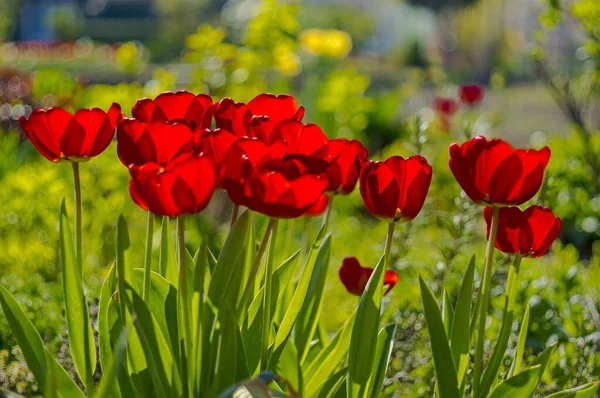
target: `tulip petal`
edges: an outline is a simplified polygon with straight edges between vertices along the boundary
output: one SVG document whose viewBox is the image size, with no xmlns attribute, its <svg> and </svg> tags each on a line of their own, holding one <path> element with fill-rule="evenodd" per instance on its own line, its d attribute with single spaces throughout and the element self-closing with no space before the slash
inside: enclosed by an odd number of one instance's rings
<svg viewBox="0 0 600 398">
<path fill-rule="evenodd" d="M 86 136 L 86 133 L 83 127 L 73 118 L 71 119 L 65 128 L 64 134 L 60 137 L 60 145 L 62 154 L 67 158 L 74 157 L 84 157 L 83 147 Z"/>
<path fill-rule="evenodd" d="M 302 118 L 304 112 L 299 112 L 299 108 L 295 99 L 291 96 L 283 94 L 277 96 L 269 93 L 265 93 L 257 96 L 248 103 L 248 108 L 253 116 L 267 116 L 275 123 L 285 119 L 297 118 L 298 117 Z"/>
<path fill-rule="evenodd" d="M 83 129 L 85 133 L 84 141 L 81 150 L 81 156 L 93 157 L 98 155 L 106 149 L 114 137 L 114 128 L 111 127 L 111 122 L 106 113 L 97 107 L 92 109 L 80 109 L 74 114 L 74 118 Z"/>
</svg>

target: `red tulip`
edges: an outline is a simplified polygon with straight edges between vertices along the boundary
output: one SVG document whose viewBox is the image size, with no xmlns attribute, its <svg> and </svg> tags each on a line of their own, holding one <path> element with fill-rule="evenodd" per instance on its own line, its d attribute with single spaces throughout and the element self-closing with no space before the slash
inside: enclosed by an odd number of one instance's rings
<svg viewBox="0 0 600 398">
<path fill-rule="evenodd" d="M 247 126 L 252 118 L 252 114 L 245 103 L 235 102 L 230 98 L 225 97 L 222 100 L 215 104 L 215 116 L 216 127 L 232 132 L 236 137 L 248 137 Z"/>
<path fill-rule="evenodd" d="M 470 84 L 468 85 L 464 85 L 459 88 L 459 96 L 462 102 L 470 106 L 474 106 L 478 104 L 483 100 L 485 92 L 484 88 L 482 86 L 475 84 Z"/>
<path fill-rule="evenodd" d="M 205 94 L 196 95 L 184 90 L 174 92 L 164 92 L 157 96 L 154 100 L 147 98 L 139 100 L 132 109 L 132 117 L 146 123 L 158 121 L 182 121 L 186 123 L 193 129 L 197 126 L 203 128 L 210 128 L 214 111 L 213 105 L 211 97 Z"/>
<path fill-rule="evenodd" d="M 171 123 L 163 121 L 158 121 L 148 124 L 135 119 L 125 118 L 118 124 L 117 135 L 117 152 L 122 163 L 127 166 L 133 165 L 137 166 L 141 166 L 146 163 L 155 163 L 164 166 L 171 160 L 180 155 L 186 153 L 192 153 L 193 149 L 193 139 L 194 135 L 188 125 L 183 123 Z"/>
<path fill-rule="evenodd" d="M 360 175 L 360 190 L 363 201 L 371 214 L 389 222 L 397 222 L 403 220 L 411 220 L 416 217 L 422 208 L 430 186 L 432 175 L 432 168 L 422 156 L 418 155 L 405 159 L 400 156 L 392 156 L 384 162 L 366 161 Z"/>
<path fill-rule="evenodd" d="M 339 277 L 349 293 L 354 295 L 361 296 L 363 293 L 370 277 L 373 272 L 373 268 L 362 267 L 356 257 L 346 257 L 343 261 L 342 265 L 339 271 Z M 399 280 L 399 274 L 392 270 L 387 270 L 384 277 L 384 286 L 388 286 L 385 294 L 389 293 Z"/>
<path fill-rule="evenodd" d="M 252 99 L 248 104 L 248 108 L 253 116 L 267 116 L 273 123 L 277 123 L 282 120 L 287 119 L 295 119 L 301 121 L 304 115 L 304 108 L 298 105 L 295 99 L 291 96 L 283 94 L 277 95 L 267 93 L 263 93 Z"/>
<path fill-rule="evenodd" d="M 200 212 L 207 206 L 215 190 L 216 174 L 216 167 L 211 157 L 206 155 L 185 154 L 170 161 L 164 166 L 153 163 L 147 163 L 141 166 L 130 166 L 131 183 L 129 188 L 133 201 L 143 209 L 158 215 L 173 217 Z"/>
<path fill-rule="evenodd" d="M 504 207 L 499 210 L 498 228 L 495 247 L 502 252 L 509 254 L 514 254 L 519 253 L 525 257 L 539 257 L 546 253 L 550 247 L 552 243 L 557 237 L 560 231 L 562 223 L 560 218 L 554 216 L 553 212 L 548 208 L 535 205 L 523 211 L 517 207 Z M 487 206 L 484 210 L 484 215 L 487 225 L 487 238 L 489 239 L 491 219 L 492 219 L 492 208 Z"/>
<path fill-rule="evenodd" d="M 326 195 L 322 195 L 316 203 L 308 209 L 306 210 L 304 214 L 308 216 L 317 217 L 323 215 L 329 204 L 329 197 Z"/>
<path fill-rule="evenodd" d="M 451 116 L 455 114 L 458 110 L 458 105 L 456 101 L 452 98 L 440 97 L 435 97 L 433 103 L 434 110 L 439 113 L 445 116 Z"/>
<path fill-rule="evenodd" d="M 272 158 L 268 146 L 260 140 L 252 138 L 240 138 L 232 144 L 222 159 L 219 180 L 222 187 L 227 191 L 228 195 L 233 202 L 239 205 L 247 206 L 246 199 L 244 195 L 244 188 L 249 178 L 253 174 L 263 165 Z"/>
<path fill-rule="evenodd" d="M 282 94 L 278 96 L 266 93 L 258 95 L 247 104 L 236 102 L 229 98 L 224 98 L 215 105 L 215 116 L 216 126 L 230 131 L 238 137 L 256 137 L 261 136 L 263 140 L 269 137 L 270 132 L 277 123 L 286 119 L 291 119 L 302 120 L 304 113 L 304 108 L 299 106 L 292 96 Z M 251 129 L 250 124 L 255 117 L 260 117 L 259 121 L 254 124 Z M 261 130 L 258 134 L 256 128 Z"/>
<path fill-rule="evenodd" d="M 285 154 L 285 159 L 295 159 L 299 160 L 308 168 L 310 172 L 318 174 L 324 172 L 329 164 L 329 156 L 328 138 L 318 126 L 314 124 L 306 124 L 294 119 L 287 119 L 278 123 L 273 134 L 275 137 L 268 143 L 273 147 L 280 143 Z"/>
<path fill-rule="evenodd" d="M 234 142 L 238 139 L 234 134 L 226 130 L 217 128 L 216 130 L 205 129 L 194 134 L 194 145 L 196 153 L 205 153 L 211 155 L 219 167 L 221 166 L 225 155 Z"/>
<path fill-rule="evenodd" d="M 120 107 L 117 103 L 113 103 L 107 113 L 98 108 L 86 109 L 81 109 L 72 114 L 60 108 L 51 108 L 47 110 L 35 109 L 27 120 L 23 115 L 19 120 L 21 127 L 38 151 L 51 162 L 84 162 L 98 155 L 106 149 L 112 140 L 117 122 L 122 116 Z"/>
<path fill-rule="evenodd" d="M 244 202 L 250 209 L 271 217 L 284 218 L 295 218 L 302 215 L 320 200 L 328 186 L 328 178 L 324 175 L 308 174 L 306 169 L 300 161 L 292 160 L 274 159 L 265 164 L 248 179 L 244 187 Z"/>
<path fill-rule="evenodd" d="M 357 140 L 333 139 L 328 144 L 330 156 L 333 158 L 325 171 L 329 177 L 329 184 L 328 191 L 347 195 L 353 191 L 358 180 L 362 166 L 367 161 L 368 155 L 367 149 Z"/>
<path fill-rule="evenodd" d="M 460 145 L 454 144 L 450 145 L 450 157 L 449 166 L 457 181 L 469 197 L 477 204 L 498 206 L 519 205 L 531 199 L 539 189 L 542 183 L 544 171 L 550 158 L 550 149 L 545 147 L 538 151 L 534 150 L 514 149 L 507 143 L 499 139 L 492 139 L 488 141 L 485 137 L 478 136 Z"/>
</svg>

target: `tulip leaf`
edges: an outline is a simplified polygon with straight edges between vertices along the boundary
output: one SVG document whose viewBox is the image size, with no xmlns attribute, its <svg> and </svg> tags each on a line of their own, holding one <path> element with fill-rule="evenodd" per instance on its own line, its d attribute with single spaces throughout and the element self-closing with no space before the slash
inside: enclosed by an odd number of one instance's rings
<svg viewBox="0 0 600 398">
<path fill-rule="evenodd" d="M 112 299 L 114 291 L 116 290 L 116 266 L 113 264 L 110 269 L 102 286 L 99 300 L 98 317 L 97 324 L 99 336 L 99 348 L 101 368 L 103 371 L 116 363 L 113 357 L 113 348 L 111 342 L 111 337 L 109 323 L 108 309 Z M 122 397 L 119 381 L 114 386 L 111 392 L 114 397 Z"/>
<path fill-rule="evenodd" d="M 219 337 L 218 326 L 217 310 L 209 301 L 205 301 L 202 320 L 202 356 L 200 359 L 201 374 L 200 385 L 200 394 L 197 396 L 203 396 L 209 393 L 214 377 L 216 360 L 218 348 L 218 341 Z"/>
<path fill-rule="evenodd" d="M 62 200 L 59 221 L 59 255 L 62 273 L 64 295 L 66 311 L 68 336 L 70 351 L 78 375 L 86 386 L 93 385 L 93 375 L 96 365 L 96 351 L 94 345 L 94 340 L 85 297 L 83 292 L 82 267 L 76 260 L 73 236 L 70 229 L 66 211 L 65 199 Z"/>
<path fill-rule="evenodd" d="M 370 393 L 369 397 L 375 398 L 379 397 L 387 371 L 393 347 L 396 328 L 395 324 L 385 326 L 381 329 L 378 336 L 377 343 L 374 366 L 370 381 Z"/>
<path fill-rule="evenodd" d="M 325 347 L 309 362 L 305 362 L 303 372 L 305 381 L 305 396 L 313 396 L 326 383 L 327 379 L 335 370 L 339 365 L 342 360 L 346 358 L 350 344 L 354 321 L 354 313 L 336 333 L 329 344 Z"/>
<path fill-rule="evenodd" d="M 458 387 L 456 369 L 444 327 L 439 305 L 432 291 L 425 283 L 420 276 L 419 281 L 424 310 L 424 313 L 430 338 L 429 338 L 432 349 L 433 362 L 438 384 L 440 398 L 458 398 L 460 395 Z"/>
<path fill-rule="evenodd" d="M 177 291 L 173 285 L 159 274 L 151 271 L 150 276 L 150 288 L 147 303 L 148 308 L 154 319 L 159 326 L 162 333 L 169 344 L 176 363 L 179 363 L 180 355 L 179 348 L 179 337 L 177 303 Z M 142 290 L 144 269 L 137 268 L 133 271 L 137 274 L 135 280 L 138 285 L 138 292 Z"/>
<path fill-rule="evenodd" d="M 32 323 L 20 307 L 15 298 L 4 286 L 0 285 L 0 301 L 4 314 L 21 350 L 29 368 L 33 374 L 41 390 L 45 392 L 53 390 L 47 386 L 48 382 L 48 374 L 52 374 L 52 382 L 59 395 L 64 398 L 84 398 L 84 394 L 77 386 L 68 374 L 53 357 L 49 353 L 49 352 L 43 345 L 42 339 Z"/>
<path fill-rule="evenodd" d="M 163 215 L 161 229 L 160 251 L 159 260 L 159 274 L 164 277 L 177 288 L 178 284 L 178 268 L 175 247 L 173 240 L 169 217 Z"/>
<path fill-rule="evenodd" d="M 216 368 L 215 379 L 212 385 L 213 392 L 212 396 L 232 385 L 239 380 L 236 373 L 238 356 L 239 342 L 238 336 L 239 330 L 237 321 L 234 310 L 227 306 L 223 306 L 218 313 L 218 320 L 220 325 L 219 330 L 219 345 L 216 361 Z"/>
<path fill-rule="evenodd" d="M 540 382 L 543 376 L 545 370 L 549 362 L 557 347 L 558 343 L 559 342 L 555 342 L 544 350 L 532 363 L 531 368 L 540 364 L 541 370 L 536 384 Z"/>
<path fill-rule="evenodd" d="M 470 321 L 472 298 L 474 277 L 475 265 L 475 256 L 472 256 L 462 281 L 456 305 L 456 308 L 450 334 L 450 344 L 457 374 L 457 379 L 462 390 L 463 385 L 469 361 L 470 341 L 471 341 L 470 332 Z"/>
<path fill-rule="evenodd" d="M 282 376 L 293 388 L 294 390 L 299 391 L 302 395 L 302 387 L 303 381 L 302 374 L 302 370 L 299 363 L 299 354 L 293 340 L 292 339 L 288 339 L 280 356 L 275 370 L 277 374 Z"/>
<path fill-rule="evenodd" d="M 377 341 L 377 335 L 379 331 L 381 298 L 385 271 L 384 256 L 382 256 L 371 275 L 364 291 L 360 299 L 355 320 L 353 327 L 349 351 L 348 362 L 349 371 L 347 381 L 347 395 L 351 398 L 359 396 L 365 396 L 368 382 L 373 365 L 375 353 L 372 344 Z"/>
<path fill-rule="evenodd" d="M 330 261 L 330 235 L 327 235 L 324 240 L 318 253 L 315 267 L 310 280 L 306 296 L 304 302 L 294 329 L 295 337 L 295 342 L 298 348 L 299 359 L 302 364 L 305 361 L 308 354 L 309 348 L 317 327 L 320 316 L 327 273 Z"/>
<path fill-rule="evenodd" d="M 114 397 L 113 391 L 118 384 L 117 379 L 118 374 L 120 371 L 123 359 L 125 356 L 127 341 L 127 329 L 124 329 L 115 346 L 111 361 L 110 363 L 103 367 L 103 375 L 97 393 L 96 398 L 107 398 Z"/>
<path fill-rule="evenodd" d="M 247 364 L 251 373 L 254 374 L 259 364 L 262 347 L 262 298 L 264 286 L 260 289 L 246 312 L 246 316 L 242 328 L 242 335 L 247 352 Z M 276 308 L 276 305 L 283 294 L 293 274 L 300 251 L 297 251 L 274 271 L 273 275 L 272 286 L 273 297 L 272 295 L 272 308 Z"/>
<path fill-rule="evenodd" d="M 192 296 L 192 325 L 193 347 L 190 374 L 193 379 L 193 396 L 200 396 L 200 384 L 202 367 L 201 366 L 203 339 L 203 331 L 202 324 L 204 305 L 204 296 L 206 276 L 209 270 L 208 263 L 208 254 L 207 238 L 204 236 L 200 247 L 194 258 L 195 262 L 193 291 Z"/>
<path fill-rule="evenodd" d="M 239 285 L 233 286 L 231 282 L 234 274 L 242 271 L 244 256 L 245 251 L 243 249 L 247 244 L 249 237 L 251 218 L 249 211 L 245 211 L 236 221 L 232 227 L 230 232 L 218 257 L 216 266 L 212 275 L 208 292 L 208 296 L 212 304 L 219 309 L 230 293 L 237 296 Z"/>
<path fill-rule="evenodd" d="M 321 265 L 317 266 L 317 262 L 328 261 L 328 257 L 323 254 L 329 251 L 329 243 L 321 244 L 325 231 L 324 226 L 319 233 L 311 248 L 306 260 L 301 276 L 289 306 L 280 325 L 276 335 L 272 357 L 268 365 L 272 366 L 277 363 L 277 358 L 284 346 L 291 333 L 306 299 L 314 268 L 320 269 Z"/>
<path fill-rule="evenodd" d="M 444 289 L 442 297 L 442 318 L 444 325 L 444 329 L 447 336 L 450 336 L 453 320 L 454 314 L 454 310 L 452 306 L 450 298 L 446 289 Z"/>
<path fill-rule="evenodd" d="M 513 362 L 509 371 L 508 376 L 509 378 L 516 374 L 520 373 L 520 368 L 522 361 L 525 345 L 527 337 L 528 329 L 530 314 L 530 303 L 528 303 L 522 321 L 518 339 L 517 346 Z"/>
<path fill-rule="evenodd" d="M 335 397 L 338 392 L 343 388 L 344 383 L 347 376 L 347 368 L 343 368 L 328 377 L 323 385 L 318 392 L 314 396 L 318 398 L 330 398 Z"/>
<path fill-rule="evenodd" d="M 503 398 L 507 397 L 516 398 L 528 398 L 533 395 L 538 383 L 539 378 L 543 372 L 540 365 L 536 365 L 504 381 L 496 386 L 489 394 L 488 398 Z"/>
<path fill-rule="evenodd" d="M 587 384 L 570 389 L 555 393 L 547 396 L 546 398 L 592 398 L 599 388 L 600 382 L 593 382 Z"/>
<path fill-rule="evenodd" d="M 518 294 L 518 269 L 520 262 L 520 257 L 517 256 L 514 263 L 510 267 L 507 283 L 507 287 L 502 322 L 499 334 L 491 356 L 483 373 L 480 390 L 482 396 L 486 396 L 495 380 L 496 380 L 501 363 L 505 355 L 512 329 L 514 308 L 515 299 Z"/>
<path fill-rule="evenodd" d="M 120 295 L 120 300 L 124 301 L 131 315 L 132 322 L 136 329 L 146 358 L 152 381 L 155 391 L 158 396 L 181 396 L 181 380 L 172 353 L 169 348 L 169 345 L 162 333 L 158 324 L 153 318 L 148 307 L 139 294 L 127 283 L 125 283 L 125 294 Z"/>
</svg>

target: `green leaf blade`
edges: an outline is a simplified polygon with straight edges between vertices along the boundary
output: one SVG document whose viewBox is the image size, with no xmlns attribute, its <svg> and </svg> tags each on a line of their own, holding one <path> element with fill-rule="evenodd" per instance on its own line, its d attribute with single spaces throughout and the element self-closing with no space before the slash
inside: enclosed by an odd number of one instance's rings
<svg viewBox="0 0 600 398">
<path fill-rule="evenodd" d="M 83 291 L 82 273 L 81 264 L 77 264 L 73 237 L 70 230 L 66 210 L 65 200 L 63 199 L 61 207 L 59 222 L 59 233 L 60 261 L 63 280 L 68 336 L 70 351 L 77 373 L 85 385 L 93 385 L 93 375 L 96 365 L 96 351 L 94 345 L 94 340 L 86 301 Z"/>
<path fill-rule="evenodd" d="M 424 310 L 425 317 L 430 337 L 430 341 L 439 390 L 439 394 L 440 398 L 456 398 L 460 397 L 456 371 L 452 354 L 446 334 L 439 305 L 433 293 L 420 276 L 419 281 Z"/>
</svg>

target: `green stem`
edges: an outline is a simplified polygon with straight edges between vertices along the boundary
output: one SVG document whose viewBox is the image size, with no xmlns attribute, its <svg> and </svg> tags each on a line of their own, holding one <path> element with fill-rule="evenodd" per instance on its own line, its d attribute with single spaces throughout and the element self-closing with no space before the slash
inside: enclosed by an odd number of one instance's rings
<svg viewBox="0 0 600 398">
<path fill-rule="evenodd" d="M 295 220 L 297 219 L 291 219 L 287 222 L 286 229 L 286 234 L 283 253 L 284 257 L 286 258 L 293 253 L 289 253 L 289 248 L 292 247 L 293 240 L 294 236 L 294 232 Z"/>
<path fill-rule="evenodd" d="M 81 189 L 79 167 L 79 163 L 73 161 L 72 166 L 73 170 L 74 188 L 75 212 L 75 252 L 77 264 L 81 269 L 83 264 L 82 259 L 82 212 Z"/>
<path fill-rule="evenodd" d="M 79 272 L 83 274 L 82 233 L 82 211 L 81 188 L 79 165 L 78 161 L 72 163 L 74 187 L 75 215 L 75 251 L 76 263 L 79 268 Z M 88 398 L 94 396 L 93 371 L 89 360 L 85 360 L 85 366 L 86 378 L 85 385 Z M 86 358 L 88 352 L 87 347 L 91 346 L 93 342 L 88 341 L 88 334 L 86 329 L 84 333 L 86 352 Z"/>
<path fill-rule="evenodd" d="M 333 195 L 329 197 L 329 202 L 326 211 L 325 216 L 323 220 L 323 225 L 325 226 L 325 230 L 327 231 L 329 227 L 331 216 L 333 200 L 334 196 Z"/>
<path fill-rule="evenodd" d="M 493 207 L 493 212 L 489 237 L 486 250 L 486 258 L 483 272 L 481 290 L 481 304 L 479 308 L 479 326 L 476 347 L 473 380 L 473 397 L 478 398 L 479 390 L 481 379 L 481 374 L 483 366 L 483 359 L 487 309 L 488 309 L 491 284 L 492 269 L 494 252 L 498 223 L 499 207 Z"/>
<path fill-rule="evenodd" d="M 232 212 L 231 216 L 230 227 L 232 227 L 236 221 L 238 217 L 239 213 L 239 205 L 235 204 L 233 204 Z"/>
<path fill-rule="evenodd" d="M 299 263 L 303 263 L 304 260 L 308 254 L 309 250 L 309 238 L 311 227 L 311 217 L 307 216 L 304 216 L 303 225 L 303 231 L 301 249 L 301 258 L 299 262 Z"/>
<path fill-rule="evenodd" d="M 389 265 L 390 255 L 395 227 L 396 224 L 392 222 L 393 223 L 389 223 L 387 237 L 384 252 L 384 273 L 389 267 Z"/>
<path fill-rule="evenodd" d="M 152 212 L 148 211 L 147 217 L 146 234 L 146 244 L 144 262 L 144 273 L 143 286 L 142 297 L 147 304 L 149 294 L 151 273 L 152 257 L 151 259 L 152 251 L 153 230 L 154 220 L 154 216 Z"/>
<path fill-rule="evenodd" d="M 238 308 L 238 314 L 237 318 L 241 321 L 241 317 L 244 315 L 244 311 L 249 298 L 261 262 L 263 257 L 273 228 L 275 224 L 275 219 L 271 218 L 269 222 L 255 258 L 245 289 Z"/>
<path fill-rule="evenodd" d="M 518 251 L 510 268 L 506 284 L 505 303 L 502 318 L 502 322 L 498 336 L 497 336 L 494 349 L 485 369 L 484 370 L 480 387 L 480 395 L 484 397 L 488 395 L 494 381 L 497 377 L 501 362 L 505 354 L 511 332 L 514 316 L 514 305 L 516 297 L 518 294 L 518 278 L 521 260 L 521 255 Z"/>
<path fill-rule="evenodd" d="M 271 324 L 271 306 L 272 284 L 273 262 L 276 247 L 275 246 L 279 220 L 275 218 L 271 218 L 273 224 L 266 264 L 265 273 L 265 279 L 263 301 L 262 343 L 261 370 L 266 370 L 269 357 L 269 343 Z"/>
<path fill-rule="evenodd" d="M 192 352 L 188 349 L 191 345 L 190 319 L 189 302 L 187 288 L 187 267 L 185 263 L 186 256 L 184 223 L 184 217 L 181 216 L 177 218 L 178 259 L 179 273 L 179 288 L 181 292 L 181 304 L 183 313 L 184 335 L 184 346 L 188 355 Z"/>
</svg>

